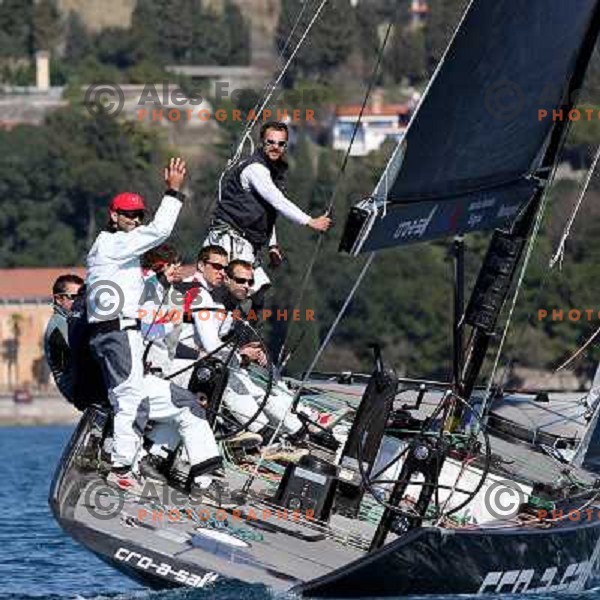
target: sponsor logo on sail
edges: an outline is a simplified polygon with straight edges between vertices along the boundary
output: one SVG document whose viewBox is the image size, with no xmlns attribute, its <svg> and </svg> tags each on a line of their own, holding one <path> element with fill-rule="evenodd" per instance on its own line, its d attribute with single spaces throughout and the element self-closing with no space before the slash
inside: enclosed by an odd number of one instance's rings
<svg viewBox="0 0 600 600">
<path fill-rule="evenodd" d="M 491 208 L 496 205 L 496 198 L 487 196 L 480 200 L 476 201 L 470 203 L 468 208 L 469 212 Z"/>
<path fill-rule="evenodd" d="M 438 204 L 432 208 L 432 209 L 428 216 L 423 218 L 405 221 L 399 223 L 393 235 L 393 239 L 419 238 L 423 237 L 429 226 L 434 215 L 438 208 Z"/>
<path fill-rule="evenodd" d="M 519 208 L 519 204 L 512 205 L 508 206 L 502 204 L 499 209 L 497 215 L 498 218 L 502 218 L 511 217 L 517 213 Z"/>
</svg>

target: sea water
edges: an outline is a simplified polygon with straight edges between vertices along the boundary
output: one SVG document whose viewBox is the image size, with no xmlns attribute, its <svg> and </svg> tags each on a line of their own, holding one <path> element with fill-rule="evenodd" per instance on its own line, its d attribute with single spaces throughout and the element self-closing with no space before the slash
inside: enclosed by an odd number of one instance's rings
<svg viewBox="0 0 600 600">
<path fill-rule="evenodd" d="M 282 600 L 286 595 L 273 593 L 261 586 L 222 582 L 212 589 L 183 589 L 158 592 L 152 592 L 140 586 L 103 562 L 65 535 L 53 519 L 47 503 L 47 496 L 53 473 L 65 445 L 73 431 L 73 427 L 24 427 L 20 428 L 0 428 L 0 600 L 72 599 L 77 600 L 89 599 L 184 600 Z M 600 599 L 600 590 L 592 590 L 583 594 L 571 595 L 572 599 Z M 557 593 L 543 598 L 569 598 Z"/>
<path fill-rule="evenodd" d="M 223 583 L 213 590 L 174 590 L 163 592 L 151 592 L 124 576 L 68 537 L 55 521 L 46 502 L 53 473 L 74 427 L 0 427 L 0 600 L 67 599 L 95 598 L 171 600 L 198 599 L 230 600 L 237 599 L 260 600 L 273 597 L 265 587 Z"/>
</svg>

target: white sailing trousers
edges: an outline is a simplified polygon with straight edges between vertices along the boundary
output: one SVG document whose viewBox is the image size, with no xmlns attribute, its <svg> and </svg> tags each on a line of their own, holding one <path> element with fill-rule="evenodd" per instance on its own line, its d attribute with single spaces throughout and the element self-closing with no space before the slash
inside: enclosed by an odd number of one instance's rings
<svg viewBox="0 0 600 600">
<path fill-rule="evenodd" d="M 264 389 L 253 382 L 245 369 L 230 367 L 228 384 L 223 396 L 223 404 L 240 423 L 244 423 L 256 413 L 264 398 Z M 288 410 L 293 400 L 293 396 L 289 394 L 283 394 L 273 388 L 263 409 L 258 416 L 248 427 L 249 431 L 256 433 L 264 429 L 267 425 L 271 425 L 273 432 L 283 418 L 282 432 L 288 434 L 297 434 L 302 427 L 302 423 L 297 416 Z"/>
<path fill-rule="evenodd" d="M 132 466 L 140 447 L 144 430 L 148 420 L 174 424 L 185 445 L 191 464 L 197 467 L 196 471 L 200 473 L 205 465 L 209 471 L 220 463 L 219 451 L 211 429 L 206 420 L 203 410 L 192 393 L 155 376 L 144 376 L 142 363 L 143 343 L 140 331 L 128 330 L 96 334 L 91 341 L 92 352 L 101 365 L 110 400 L 114 413 L 114 428 L 112 461 L 114 467 Z"/>
</svg>

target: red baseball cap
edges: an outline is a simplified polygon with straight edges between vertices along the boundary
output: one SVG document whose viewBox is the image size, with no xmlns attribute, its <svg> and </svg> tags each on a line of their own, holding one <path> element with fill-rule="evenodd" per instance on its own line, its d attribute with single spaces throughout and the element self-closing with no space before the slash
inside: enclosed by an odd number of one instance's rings
<svg viewBox="0 0 600 600">
<path fill-rule="evenodd" d="M 143 197 L 138 194 L 130 192 L 125 192 L 117 195 L 112 199 L 109 208 L 112 211 L 124 210 L 128 211 L 141 210 L 145 210 L 145 205 Z"/>
</svg>

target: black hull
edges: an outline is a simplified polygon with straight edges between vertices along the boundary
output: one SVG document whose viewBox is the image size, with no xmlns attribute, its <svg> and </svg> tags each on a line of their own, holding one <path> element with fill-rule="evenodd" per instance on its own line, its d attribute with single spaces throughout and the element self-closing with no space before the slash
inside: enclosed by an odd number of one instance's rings
<svg viewBox="0 0 600 600">
<path fill-rule="evenodd" d="M 420 529 L 409 534 L 356 563 L 327 577 L 298 586 L 296 591 L 309 596 L 324 597 L 346 597 L 448 594 L 515 593 L 545 593 L 553 591 L 579 591 L 586 588 L 596 565 L 600 543 L 600 522 L 570 526 L 551 532 L 547 530 L 467 531 L 432 529 Z"/>
<path fill-rule="evenodd" d="M 102 536 L 73 522 L 71 523 L 62 523 L 63 529 L 75 540 L 94 553 L 102 560 L 122 573 L 141 584 L 154 590 L 161 590 L 182 587 L 203 587 L 214 580 L 214 574 L 207 571 L 201 572 L 196 565 L 190 564 L 180 560 L 175 563 L 170 560 L 166 563 L 164 556 L 147 548 L 139 546 L 128 541 L 118 540 L 109 536 Z M 162 575 L 154 573 L 161 565 L 169 565 L 168 574 Z"/>
<path fill-rule="evenodd" d="M 141 584 L 156 590 L 178 587 L 203 587 L 215 579 L 214 573 L 180 559 L 176 561 L 166 558 L 159 552 L 147 547 L 140 547 L 128 540 L 106 535 L 99 531 L 86 526 L 74 518 L 75 507 L 83 489 L 90 479 L 90 461 L 93 462 L 95 453 L 101 440 L 106 422 L 106 416 L 103 411 L 90 409 L 85 412 L 63 453 L 52 482 L 49 497 L 49 504 L 55 518 L 64 531 L 76 541 L 97 555 L 100 559 Z"/>
<path fill-rule="evenodd" d="M 569 591 L 579 591 L 588 587 L 600 553 L 600 528 L 599 511 L 597 506 L 588 517 L 584 511 L 581 521 L 566 520 L 548 529 L 522 528 L 503 528 L 456 529 L 422 528 L 411 532 L 378 550 L 330 571 L 326 575 L 300 580 L 289 573 L 275 573 L 279 588 L 312 597 L 355 597 L 436 594 L 462 594 Z M 127 538 L 127 528 L 119 529 L 119 535 L 109 535 L 78 520 L 75 509 L 84 487 L 96 473 L 91 469 L 93 450 L 97 451 L 105 421 L 104 413 L 93 410 L 86 412 L 65 451 L 54 477 L 49 502 L 55 517 L 67 534 L 123 573 L 155 590 L 179 586 L 198 587 L 235 578 L 220 572 L 215 562 L 216 555 L 225 573 L 236 561 L 236 555 L 213 554 L 211 566 L 188 560 L 182 555 L 164 552 L 159 541 L 141 546 Z M 300 547 L 295 548 L 296 540 L 291 537 L 287 543 L 300 556 Z M 312 560 L 319 560 L 316 547 L 309 555 Z M 274 573 L 265 568 L 265 584 L 269 585 L 267 573 L 273 578 Z M 247 582 L 241 575 L 238 581 Z M 251 583 L 262 583 L 255 578 Z"/>
</svg>

